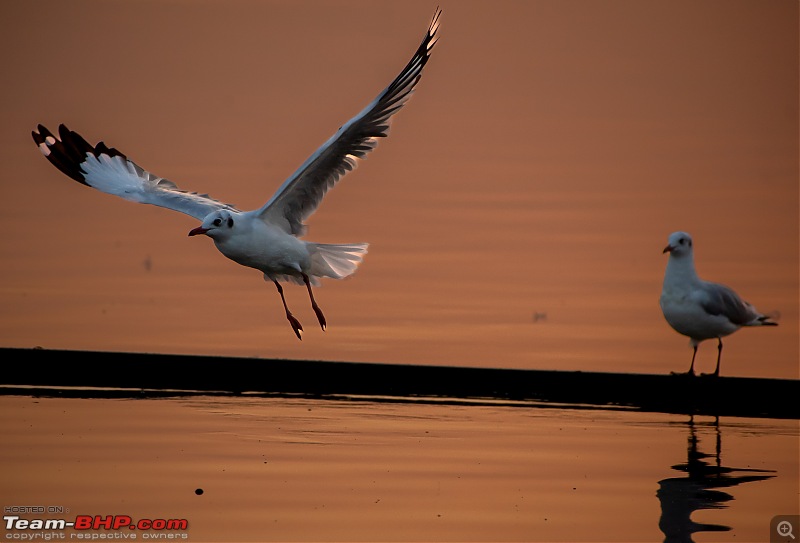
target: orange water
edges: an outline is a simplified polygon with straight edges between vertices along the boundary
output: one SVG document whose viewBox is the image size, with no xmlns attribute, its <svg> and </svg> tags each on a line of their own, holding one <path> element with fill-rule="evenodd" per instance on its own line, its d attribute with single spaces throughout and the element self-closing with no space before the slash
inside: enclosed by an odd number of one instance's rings
<svg viewBox="0 0 800 543">
<path fill-rule="evenodd" d="M 692 541 L 766 541 L 771 517 L 798 512 L 798 421 L 697 417 L 635 412 L 522 407 L 250 398 L 209 398 L 142 400 L 63 399 L 4 396 L 0 400 L 0 422 L 5 440 L 0 455 L 3 468 L 2 505 L 59 506 L 69 511 L 51 517 L 126 515 L 135 519 L 187 519 L 189 529 L 178 531 L 194 541 L 663 541 L 666 531 L 688 529 L 688 522 L 728 527 L 725 532 L 696 531 Z M 143 532 L 117 530 L 123 535 Z"/>
<path fill-rule="evenodd" d="M 397 114 L 389 137 L 329 195 L 309 222 L 309 240 L 372 243 L 359 273 L 344 282 L 328 281 L 315 294 L 330 324 L 325 334 L 318 327 L 303 287 L 287 286 L 287 300 L 307 331 L 301 343 L 292 335 L 273 284 L 220 256 L 209 239 L 185 236 L 198 221 L 166 210 L 126 202 L 79 185 L 55 170 L 37 151 L 29 134 L 40 121 L 53 129 L 62 121 L 91 141 L 117 147 L 151 172 L 249 210 L 260 206 L 309 154 L 389 83 L 418 46 L 436 2 L 239 2 L 114 3 L 99 11 L 93 1 L 17 3 L 4 7 L 0 49 L 3 66 L 0 180 L 4 235 L 0 236 L 0 345 L 6 346 L 548 369 L 654 373 L 687 370 L 691 356 L 688 340 L 667 327 L 657 304 L 667 257 L 661 252 L 671 231 L 686 230 L 694 236 L 699 275 L 730 285 L 762 311 L 780 311 L 780 327 L 742 330 L 725 340 L 722 375 L 798 378 L 798 7 L 796 2 L 624 1 L 442 1 L 441 37 L 413 99 Z M 712 341 L 699 348 L 697 370 L 712 371 L 717 351 Z"/>
</svg>

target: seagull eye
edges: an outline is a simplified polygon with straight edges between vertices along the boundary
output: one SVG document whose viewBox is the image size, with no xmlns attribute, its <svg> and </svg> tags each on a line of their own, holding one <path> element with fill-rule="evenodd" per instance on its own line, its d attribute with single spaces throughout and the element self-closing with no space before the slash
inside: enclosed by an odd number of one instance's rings
<svg viewBox="0 0 800 543">
<path fill-rule="evenodd" d="M 213 225 L 216 226 L 220 226 L 222 221 L 221 220 L 220 218 L 216 218 L 213 222 Z"/>
<path fill-rule="evenodd" d="M 234 223 L 233 219 L 229 217 L 228 220 L 228 227 L 231 228 L 232 228 Z"/>
</svg>

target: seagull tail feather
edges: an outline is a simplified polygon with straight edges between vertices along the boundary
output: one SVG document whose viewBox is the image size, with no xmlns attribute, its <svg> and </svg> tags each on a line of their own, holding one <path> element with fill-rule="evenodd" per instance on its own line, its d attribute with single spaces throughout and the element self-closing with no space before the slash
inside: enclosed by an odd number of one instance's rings
<svg viewBox="0 0 800 543">
<path fill-rule="evenodd" d="M 353 274 L 361 263 L 367 252 L 368 243 L 334 244 L 311 243 L 312 263 L 311 275 L 321 277 L 328 277 L 338 279 L 342 279 Z"/>
<path fill-rule="evenodd" d="M 764 315 L 760 315 L 757 319 L 758 325 L 765 326 L 777 326 L 779 322 L 774 322 L 779 320 L 781 316 L 780 312 L 776 310 Z"/>
</svg>

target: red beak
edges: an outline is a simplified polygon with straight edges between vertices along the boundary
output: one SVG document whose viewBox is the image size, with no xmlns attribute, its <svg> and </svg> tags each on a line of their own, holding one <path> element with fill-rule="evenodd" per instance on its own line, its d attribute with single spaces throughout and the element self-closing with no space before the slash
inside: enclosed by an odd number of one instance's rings
<svg viewBox="0 0 800 543">
<path fill-rule="evenodd" d="M 662 252 L 662 254 L 665 253 L 669 252 L 671 253 L 674 248 L 673 246 L 669 245 L 667 245 Z M 192 235 L 191 232 L 190 235 Z"/>
<path fill-rule="evenodd" d="M 193 229 L 188 233 L 188 236 L 193 236 L 197 235 L 204 234 L 208 231 L 208 229 L 201 227 L 197 227 Z"/>
</svg>

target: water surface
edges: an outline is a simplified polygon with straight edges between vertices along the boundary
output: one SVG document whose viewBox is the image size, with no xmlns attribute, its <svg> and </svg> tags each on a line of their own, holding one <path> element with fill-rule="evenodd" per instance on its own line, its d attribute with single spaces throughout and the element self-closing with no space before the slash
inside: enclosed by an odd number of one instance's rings
<svg viewBox="0 0 800 543">
<path fill-rule="evenodd" d="M 190 541 L 766 541 L 772 516 L 798 512 L 798 422 L 792 420 L 697 417 L 612 410 L 277 398 L 198 398 L 123 400 L 42 398 L 7 396 L 0 398 L 0 423 L 6 439 L 0 455 L 3 471 L 3 505 L 60 505 L 77 514 L 188 519 Z"/>
</svg>

